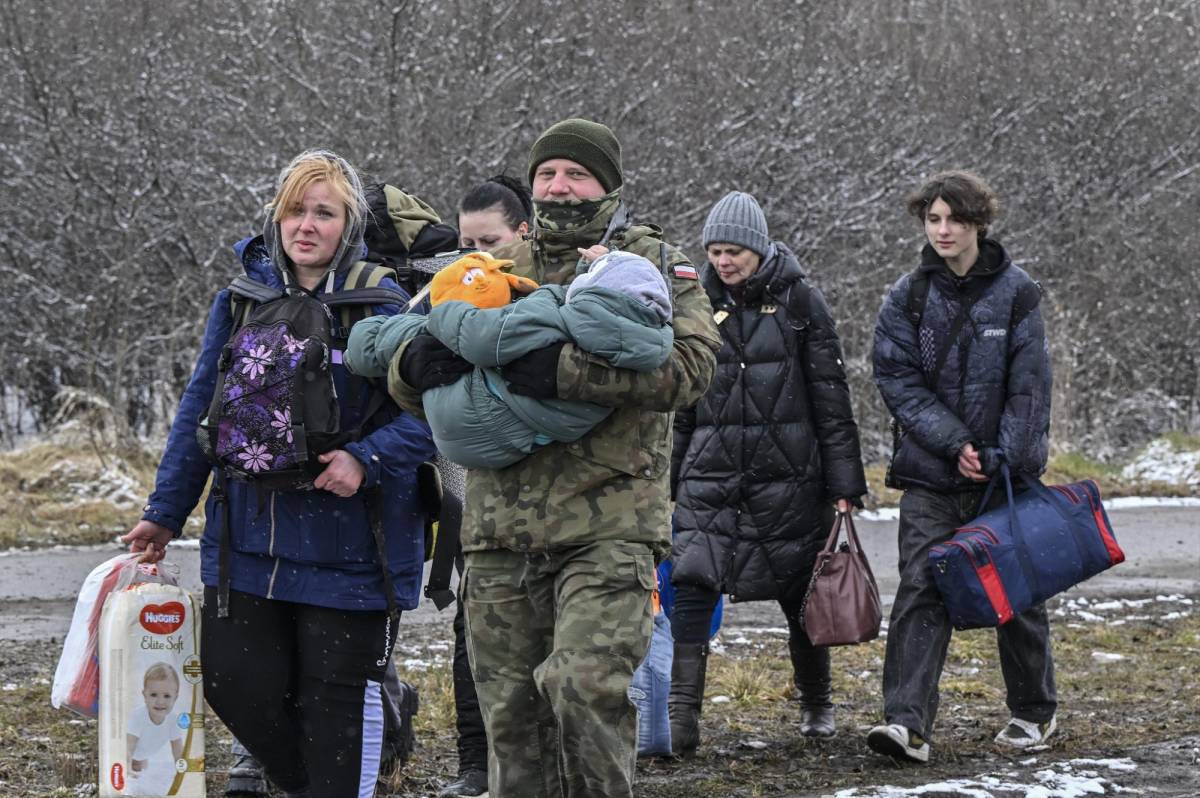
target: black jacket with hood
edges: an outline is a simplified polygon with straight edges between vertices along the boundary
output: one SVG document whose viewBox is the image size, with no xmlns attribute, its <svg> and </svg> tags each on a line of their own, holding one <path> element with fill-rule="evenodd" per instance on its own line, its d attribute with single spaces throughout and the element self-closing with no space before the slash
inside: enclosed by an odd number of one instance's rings
<svg viewBox="0 0 1200 798">
<path fill-rule="evenodd" d="M 1047 463 L 1051 392 L 1051 368 L 1042 317 L 1037 307 L 1041 290 L 1028 274 L 1014 264 L 998 241 L 983 239 L 977 261 L 963 278 L 957 277 L 929 245 L 925 246 L 919 271 L 929 278 L 928 292 L 919 327 L 907 308 L 912 274 L 905 275 L 890 290 L 879 313 L 875 332 L 873 357 L 875 382 L 901 430 L 890 472 L 891 483 L 900 488 L 919 487 L 950 493 L 979 487 L 957 471 L 957 456 L 964 444 L 971 441 L 980 452 L 984 473 L 994 474 L 1004 460 L 1016 474 L 1041 475 Z M 939 374 L 932 374 L 937 357 L 966 298 L 982 291 L 950 348 Z"/>
<path fill-rule="evenodd" d="M 710 264 L 701 268 L 701 280 L 716 312 L 722 339 L 715 376 L 709 390 L 695 407 L 679 413 L 675 422 L 672 476 L 677 501 L 672 583 L 691 584 L 728 593 L 736 600 L 802 597 L 816 556 L 827 534 L 831 503 L 842 497 L 857 502 L 866 491 L 858 437 L 836 327 L 820 291 L 805 282 L 797 259 L 785 245 L 776 241 L 762 264 L 745 283 L 740 303 L 733 300 Z"/>
</svg>

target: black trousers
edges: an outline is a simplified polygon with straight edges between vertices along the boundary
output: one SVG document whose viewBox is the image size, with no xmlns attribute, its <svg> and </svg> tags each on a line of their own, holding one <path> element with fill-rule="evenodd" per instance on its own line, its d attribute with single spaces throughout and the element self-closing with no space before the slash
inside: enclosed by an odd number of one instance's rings
<svg viewBox="0 0 1200 798">
<path fill-rule="evenodd" d="M 459 771 L 478 770 L 487 771 L 488 742 L 473 676 L 468 659 L 465 636 L 464 605 L 460 598 L 456 603 L 454 622 L 453 681 L 455 701 Z M 461 556 L 459 569 L 461 575 Z"/>
<path fill-rule="evenodd" d="M 900 505 L 899 538 L 900 583 L 893 606 L 887 636 L 883 683 L 886 722 L 900 724 L 930 740 L 939 703 L 938 686 L 953 629 L 927 564 L 929 548 L 950 538 L 956 528 L 977 517 L 983 488 L 961 493 L 942 493 L 924 489 L 910 489 L 903 494 Z M 1006 687 L 1008 708 L 1014 717 L 1040 724 L 1054 715 L 1057 705 L 1053 660 L 1050 645 L 1048 619 L 1044 605 L 1037 605 L 997 628 L 997 641 L 1001 668 Z M 988 509 L 1005 502 L 1003 489 L 994 494 Z"/>
<path fill-rule="evenodd" d="M 384 731 L 382 681 L 397 629 L 384 611 L 364 612 L 345 611 L 267 599 L 231 590 L 229 618 L 217 618 L 215 588 L 205 587 L 202 615 L 202 657 L 205 697 L 218 716 L 262 766 L 271 783 L 288 792 L 310 789 L 314 796 L 345 798 L 374 795 Z"/>
<path fill-rule="evenodd" d="M 487 770 L 488 742 L 473 676 L 468 659 L 465 636 L 464 608 L 461 598 L 456 603 L 455 616 L 453 621 L 454 641 L 452 668 L 455 703 L 459 770 Z M 443 496 L 439 523 L 441 530 L 460 538 L 463 513 L 462 501 L 450 491 L 446 491 Z M 455 562 L 460 578 L 464 567 L 464 559 L 460 547 Z"/>
</svg>

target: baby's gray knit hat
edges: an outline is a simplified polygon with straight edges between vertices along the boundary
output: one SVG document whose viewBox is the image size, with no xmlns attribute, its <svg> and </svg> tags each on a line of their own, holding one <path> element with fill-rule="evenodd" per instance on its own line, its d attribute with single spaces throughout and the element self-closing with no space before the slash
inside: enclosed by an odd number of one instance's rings
<svg viewBox="0 0 1200 798">
<path fill-rule="evenodd" d="M 569 303 L 579 291 L 590 287 L 607 288 L 626 295 L 654 311 L 663 324 L 672 318 L 672 307 L 670 290 L 663 275 L 655 265 L 645 258 L 632 253 L 615 250 L 604 255 L 593 262 L 587 271 L 574 279 L 568 286 L 566 298 Z"/>
<path fill-rule="evenodd" d="M 748 248 L 765 258 L 770 248 L 770 240 L 764 213 L 754 197 L 742 192 L 732 191 L 719 200 L 710 211 L 702 231 L 702 245 L 707 248 L 711 243 L 728 243 Z"/>
</svg>

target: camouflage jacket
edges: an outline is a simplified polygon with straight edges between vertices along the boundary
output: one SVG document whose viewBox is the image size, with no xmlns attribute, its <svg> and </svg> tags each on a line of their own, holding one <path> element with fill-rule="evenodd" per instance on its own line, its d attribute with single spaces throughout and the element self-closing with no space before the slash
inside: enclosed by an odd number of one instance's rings
<svg viewBox="0 0 1200 798">
<path fill-rule="evenodd" d="M 475 469 L 468 472 L 462 533 L 463 551 L 495 549 L 536 552 L 569 547 L 598 540 L 614 539 L 649 543 L 663 557 L 670 551 L 669 472 L 673 411 L 693 405 L 705 392 L 713 375 L 720 342 L 709 301 L 685 255 L 660 240 L 661 230 L 640 224 L 614 235 L 608 246 L 640 255 L 665 267 L 673 294 L 674 351 L 662 367 L 646 373 L 620 369 L 569 344 L 562 349 L 557 372 L 559 398 L 616 407 L 616 411 L 577 442 L 547 444 L 520 462 L 500 470 Z M 541 283 L 568 283 L 575 275 L 576 249 L 599 241 L 612 210 L 570 234 L 539 228 L 534 236 L 495 251 L 497 257 L 514 260 L 513 272 Z M 400 379 L 398 366 L 403 348 L 393 358 L 388 378 L 389 390 L 400 405 L 420 415 L 420 396 Z"/>
</svg>

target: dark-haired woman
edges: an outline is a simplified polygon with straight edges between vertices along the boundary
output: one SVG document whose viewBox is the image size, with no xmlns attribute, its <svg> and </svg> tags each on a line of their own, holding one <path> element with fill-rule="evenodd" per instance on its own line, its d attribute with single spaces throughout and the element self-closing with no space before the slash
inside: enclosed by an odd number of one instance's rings
<svg viewBox="0 0 1200 798">
<path fill-rule="evenodd" d="M 995 194 L 979 176 L 956 170 L 935 175 L 909 197 L 907 209 L 923 226 L 926 240 L 918 270 L 901 278 L 890 290 L 879 313 L 874 340 L 874 378 L 901 431 L 889 473 L 889 485 L 902 489 L 899 525 L 900 580 L 889 624 L 883 679 L 885 723 L 870 730 L 866 741 L 873 750 L 900 759 L 927 762 L 938 703 L 938 685 L 952 631 L 949 617 L 927 567 L 928 551 L 978 514 L 987 481 L 1005 462 L 1014 474 L 1041 475 L 1047 463 L 1051 375 L 1037 285 L 986 232 L 999 210 Z M 997 628 L 997 641 L 1011 719 L 995 738 L 998 744 L 1020 749 L 1040 744 L 1055 731 L 1057 701 L 1045 605 L 1037 605 Z M 1002 502 L 1005 490 L 995 492 L 990 507 Z"/>
<path fill-rule="evenodd" d="M 466 649 L 463 605 L 461 601 L 457 603 L 453 626 L 455 637 L 453 665 L 458 757 L 458 776 L 438 793 L 439 798 L 472 798 L 488 793 L 487 756 L 487 737 Z M 470 190 L 460 202 L 458 216 L 460 247 L 489 251 L 518 239 L 528 231 L 532 212 L 531 191 L 517 179 L 504 175 L 491 178 Z M 461 484 L 463 476 L 461 472 L 450 476 Z M 447 477 L 447 470 L 443 467 L 443 477 Z M 461 510 L 455 516 L 461 519 Z"/>
<path fill-rule="evenodd" d="M 459 205 L 458 222 L 460 241 L 462 247 L 489 251 L 515 240 L 528 232 L 533 209 L 530 190 L 517 179 L 504 175 L 497 175 L 473 188 L 464 196 Z"/>
</svg>

